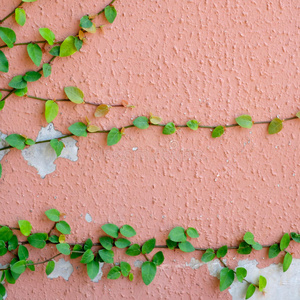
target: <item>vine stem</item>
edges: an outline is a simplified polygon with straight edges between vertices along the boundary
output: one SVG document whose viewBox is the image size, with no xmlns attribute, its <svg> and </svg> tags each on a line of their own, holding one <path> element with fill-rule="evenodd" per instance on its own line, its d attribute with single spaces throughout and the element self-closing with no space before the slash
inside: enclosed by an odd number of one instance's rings
<svg viewBox="0 0 300 300">
<path fill-rule="evenodd" d="M 44 44 L 48 42 L 45 40 L 42 41 L 34 41 L 19 43 L 15 43 L 14 46 L 16 46 L 29 45 L 30 43 L 35 44 L 41 44 L 45 43 Z M 56 41 L 58 42 L 54 42 L 54 44 L 60 44 L 64 41 Z M 6 48 L 9 46 L 5 45 L 2 45 L 4 46 L 0 46 L 0 50 L 2 48 Z"/>
<path fill-rule="evenodd" d="M 18 6 L 16 6 L 14 10 L 2 19 L 0 21 L 0 25 L 2 23 L 11 16 L 15 13 L 15 9 L 16 9 L 22 5 L 23 3 L 23 1 L 21 1 Z"/>
</svg>

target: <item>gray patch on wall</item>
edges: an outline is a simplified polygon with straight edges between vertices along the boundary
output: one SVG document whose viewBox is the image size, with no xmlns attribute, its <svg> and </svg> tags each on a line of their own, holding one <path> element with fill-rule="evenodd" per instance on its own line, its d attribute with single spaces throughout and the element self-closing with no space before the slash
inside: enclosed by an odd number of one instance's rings
<svg viewBox="0 0 300 300">
<path fill-rule="evenodd" d="M 92 281 L 92 282 L 97 283 L 100 281 L 103 275 L 102 268 L 104 264 L 105 263 L 99 263 L 99 271 L 97 275 Z"/>
<path fill-rule="evenodd" d="M 43 178 L 47 175 L 55 171 L 56 167 L 54 163 L 57 158 L 56 154 L 54 150 L 49 143 L 43 143 L 34 145 L 26 149 L 22 150 L 22 154 L 25 160 L 28 161 L 28 165 L 35 167 L 37 170 L 39 175 Z M 78 161 L 77 151 L 78 153 L 78 148 L 76 145 L 77 141 L 70 137 L 62 140 L 65 146 L 62 151 L 60 158 L 65 158 L 74 161 Z M 63 137 L 63 135 L 60 131 L 56 131 L 52 123 L 49 123 L 47 127 L 42 127 L 37 137 L 36 141 L 40 141 Z"/>
<path fill-rule="evenodd" d="M 72 265 L 69 261 L 65 261 L 62 257 L 57 263 L 55 260 L 55 267 L 53 271 L 50 275 L 46 276 L 51 279 L 52 279 L 60 277 L 65 278 L 63 279 L 68 280 L 74 270 Z"/>
<path fill-rule="evenodd" d="M 5 138 L 8 136 L 4 134 L 0 131 L 0 148 L 3 148 L 9 146 L 9 145 L 5 140 Z M 0 151 L 0 162 L 6 154 L 11 150 L 8 149 L 6 150 Z"/>
</svg>

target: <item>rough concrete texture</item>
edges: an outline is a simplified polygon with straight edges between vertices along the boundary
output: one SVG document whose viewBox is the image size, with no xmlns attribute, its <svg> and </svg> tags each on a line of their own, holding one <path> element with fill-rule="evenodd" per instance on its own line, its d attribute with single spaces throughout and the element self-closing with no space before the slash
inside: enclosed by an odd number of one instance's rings
<svg viewBox="0 0 300 300">
<path fill-rule="evenodd" d="M 263 244 L 277 243 L 284 232 L 299 231 L 300 195 L 299 179 L 300 173 L 299 153 L 300 119 L 284 123 L 284 129 L 277 135 L 267 135 L 267 125 L 256 125 L 251 130 L 240 128 L 228 128 L 223 137 L 212 139 L 209 130 L 203 129 L 196 131 L 180 128 L 173 136 L 163 136 L 161 127 L 142 130 L 135 128 L 127 129 L 119 144 L 112 147 L 106 146 L 106 135 L 96 134 L 77 138 L 78 160 L 56 159 L 56 171 L 42 179 L 36 170 L 28 165 L 19 151 L 13 149 L 2 159 L 3 173 L 1 180 L 1 222 L 15 227 L 18 220 L 26 218 L 32 222 L 34 231 L 48 231 L 52 226 L 43 213 L 46 209 L 55 208 L 67 214 L 65 220 L 71 224 L 72 234 L 67 241 L 79 242 L 91 237 L 97 243 L 103 223 L 112 222 L 118 225 L 131 224 L 138 233 L 131 241 L 140 243 L 155 236 L 158 244 L 164 244 L 170 230 L 177 225 L 197 227 L 201 236 L 192 242 L 197 247 L 218 247 L 224 245 L 237 245 L 247 230 L 253 232 L 257 241 Z M 111 26 L 101 17 L 95 19 L 96 25 L 106 24 L 104 31 L 86 35 L 87 39 L 81 51 L 70 57 L 54 59 L 51 76 L 29 84 L 28 94 L 48 98 L 64 98 L 64 86 L 77 86 L 83 90 L 86 101 L 119 105 L 123 99 L 136 106 L 136 109 L 113 108 L 105 118 L 94 118 L 94 106 L 59 102 L 59 115 L 53 122 L 56 130 L 65 134 L 69 126 L 88 117 L 92 123 L 104 129 L 130 124 L 136 116 L 153 114 L 162 117 L 164 122 L 183 124 L 194 118 L 205 124 L 215 125 L 233 123 L 236 116 L 249 114 L 257 121 L 291 117 L 300 110 L 299 91 L 299 2 L 291 0 L 278 0 L 158 1 L 118 0 L 114 2 L 119 15 Z M 103 265 L 103 277 L 99 283 L 92 283 L 87 276 L 85 267 L 75 262 L 74 271 L 68 282 L 61 278 L 50 280 L 44 275 L 44 266 L 37 266 L 37 272 L 26 271 L 15 285 L 8 286 L 8 295 L 14 299 L 75 299 L 127 299 L 233 299 L 229 291 L 219 292 L 218 281 L 204 266 L 196 271 L 184 265 L 191 257 L 200 260 L 200 253 L 183 254 L 178 251 L 165 251 L 166 264 L 158 268 L 157 276 L 151 285 L 144 286 L 139 269 L 134 271 L 135 279 L 131 284 L 127 279 L 112 281 L 105 279 L 110 267 Z M 27 14 L 27 23 L 21 28 L 11 17 L 1 25 L 15 29 L 18 42 L 41 40 L 38 28 L 49 27 L 59 41 L 77 32 L 80 18 L 87 13 L 94 14 L 102 9 L 110 1 L 98 0 L 69 0 L 51 1 L 40 0 L 22 5 Z M 13 96 L 9 97 L 1 113 L 1 132 L 6 135 L 18 132 L 34 139 L 47 123 L 43 116 L 45 103 L 37 100 Z M 0 75 L 0 88 L 6 88 L 12 76 L 38 69 L 29 58 L 23 45 L 10 49 L 2 48 L 10 63 L 10 73 Z M 282 261 L 282 256 L 272 260 L 267 259 L 267 253 L 263 251 L 250 255 L 249 260 L 258 260 L 260 269 Z M 0 0 L 1 18 L 14 9 L 21 0 Z M 55 246 L 52 250 L 33 251 L 30 258 L 37 261 L 56 254 Z M 231 250 L 226 260 L 233 269 L 244 257 Z M 296 258 L 300 258 L 299 246 L 292 242 L 290 248 Z M 116 261 L 127 260 L 123 250 L 116 253 Z M 86 213 L 92 215 L 92 223 L 85 222 Z M 52 58 L 45 51 L 43 63 Z M 290 290 L 297 294 L 299 288 L 291 286 Z M 142 256 L 128 261 L 144 260 Z M 2 257 L 1 263 L 6 263 L 8 258 Z"/>
</svg>

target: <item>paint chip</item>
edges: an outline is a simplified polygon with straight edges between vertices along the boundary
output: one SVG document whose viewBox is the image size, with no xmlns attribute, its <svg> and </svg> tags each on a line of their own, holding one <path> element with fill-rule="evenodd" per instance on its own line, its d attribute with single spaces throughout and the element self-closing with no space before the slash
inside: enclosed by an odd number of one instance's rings
<svg viewBox="0 0 300 300">
<path fill-rule="evenodd" d="M 62 257 L 57 263 L 55 260 L 55 267 L 53 271 L 50 275 L 46 276 L 51 279 L 52 279 L 60 277 L 64 278 L 67 282 L 74 270 L 72 265 L 69 261 L 65 261 Z"/>
<path fill-rule="evenodd" d="M 92 218 L 90 214 L 88 212 L 85 217 L 85 219 L 88 223 L 92 222 Z"/>
<path fill-rule="evenodd" d="M 5 140 L 5 138 L 8 136 L 4 134 L 0 131 L 0 148 L 3 148 L 9 146 L 9 145 Z M 0 151 L 0 162 L 6 154 L 11 150 L 8 149 L 6 150 Z"/>
</svg>

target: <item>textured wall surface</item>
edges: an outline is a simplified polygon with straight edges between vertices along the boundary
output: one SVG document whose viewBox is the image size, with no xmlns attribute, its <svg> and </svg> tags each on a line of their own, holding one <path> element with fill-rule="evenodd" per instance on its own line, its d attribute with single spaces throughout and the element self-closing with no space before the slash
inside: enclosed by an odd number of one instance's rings
<svg viewBox="0 0 300 300">
<path fill-rule="evenodd" d="M 66 213 L 66 219 L 72 227 L 72 234 L 67 241 L 76 242 L 91 237 L 96 243 L 103 223 L 129 224 L 136 228 L 138 234 L 132 240 L 140 243 L 155 236 L 158 244 L 163 244 L 170 230 L 175 226 L 196 227 L 200 232 L 200 237 L 192 243 L 199 247 L 216 247 L 224 245 L 237 245 L 246 231 L 251 231 L 261 244 L 271 244 L 278 241 L 284 232 L 299 231 L 300 195 L 299 183 L 300 169 L 299 150 L 300 120 L 285 122 L 283 131 L 276 135 L 267 135 L 267 125 L 257 125 L 251 129 L 229 128 L 221 138 L 212 139 L 209 130 L 202 129 L 195 132 L 185 128 L 170 136 L 161 135 L 162 128 L 151 128 L 146 131 L 133 128 L 127 129 L 120 143 L 112 147 L 106 146 L 106 135 L 95 134 L 71 141 L 73 149 L 68 159 L 58 158 L 55 162 L 56 170 L 42 178 L 39 171 L 25 160 L 20 151 L 12 150 L 2 158 L 3 176 L 0 181 L 1 195 L 1 222 L 15 227 L 19 219 L 28 219 L 36 230 L 48 231 L 51 226 L 44 214 L 45 209 L 55 208 Z M 136 109 L 115 108 L 104 118 L 93 118 L 94 106 L 59 103 L 60 113 L 54 122 L 54 129 L 66 134 L 68 126 L 87 117 L 102 129 L 129 125 L 136 116 L 153 114 L 161 116 L 164 122 L 183 124 L 194 117 L 203 124 L 216 125 L 233 123 L 236 116 L 249 113 L 255 121 L 270 120 L 275 117 L 288 118 L 300 110 L 299 95 L 299 2 L 294 0 L 278 0 L 158 1 L 116 0 L 118 16 L 112 26 L 100 16 L 95 21 L 97 25 L 106 24 L 104 30 L 93 35 L 89 34 L 81 51 L 68 58 L 59 58 L 54 61 L 51 76 L 30 84 L 29 94 L 42 97 L 62 98 L 64 86 L 76 86 L 83 90 L 87 101 L 119 105 L 123 99 L 136 106 Z M 230 291 L 218 292 L 218 278 L 210 276 L 208 267 L 191 268 L 190 261 L 200 260 L 200 253 L 183 254 L 179 252 L 165 251 L 166 260 L 150 287 L 143 285 L 139 269 L 135 268 L 135 280 L 131 283 L 126 279 L 111 281 L 104 278 L 110 267 L 102 267 L 103 276 L 96 284 L 90 281 L 83 266 L 73 262 L 74 270 L 60 260 L 61 268 L 72 273 L 67 282 L 61 277 L 50 280 L 45 276 L 43 265 L 34 273 L 26 272 L 14 286 L 8 286 L 8 299 L 236 299 Z M 87 13 L 94 14 L 106 6 L 108 1 L 98 0 L 40 0 L 22 5 L 27 13 L 27 24 L 20 28 L 11 17 L 2 25 L 16 30 L 17 42 L 41 40 L 37 29 L 43 27 L 51 28 L 59 41 L 77 32 L 80 18 Z M 4 134 L 20 133 L 34 139 L 47 124 L 44 115 L 44 102 L 11 96 L 1 114 L 0 131 Z M 36 69 L 26 52 L 25 46 L 4 50 L 10 62 L 10 73 L 0 75 L 0 88 L 5 88 L 12 77 Z M 249 257 L 258 262 L 259 269 L 281 261 L 283 256 L 267 261 L 267 252 L 263 250 Z M 0 0 L 2 18 L 18 4 L 19 0 Z M 54 248 L 40 251 L 33 249 L 31 259 L 44 259 L 56 253 Z M 226 259 L 231 268 L 246 258 L 233 252 Z M 291 286 L 299 297 L 300 274 L 295 268 L 296 284 Z M 294 256 L 300 258 L 299 247 L 291 246 Z M 123 251 L 116 251 L 116 262 L 124 258 Z M 47 62 L 51 56 L 45 53 L 42 61 Z"/>
</svg>

